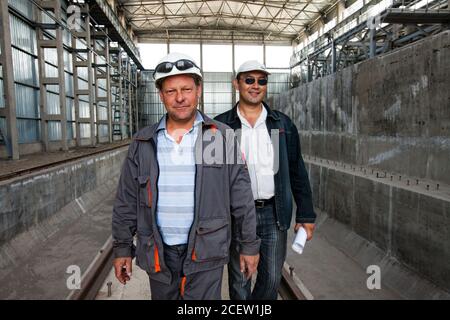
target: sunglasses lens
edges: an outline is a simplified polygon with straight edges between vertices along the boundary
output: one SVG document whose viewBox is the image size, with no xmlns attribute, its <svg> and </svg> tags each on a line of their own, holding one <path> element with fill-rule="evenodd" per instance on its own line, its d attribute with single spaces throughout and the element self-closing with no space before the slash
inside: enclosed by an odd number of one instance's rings
<svg viewBox="0 0 450 320">
<path fill-rule="evenodd" d="M 268 80 L 266 79 L 259 79 L 258 82 L 259 85 L 263 86 L 267 85 Z"/>
<path fill-rule="evenodd" d="M 245 83 L 249 85 L 253 84 L 254 82 L 255 84 L 255 79 L 253 78 L 245 78 Z"/>
<path fill-rule="evenodd" d="M 194 67 L 194 65 L 191 61 L 187 60 L 180 60 L 176 62 L 176 66 L 178 70 L 186 70 L 190 68 Z"/>
<path fill-rule="evenodd" d="M 254 84 L 256 80 L 255 79 L 255 78 L 248 77 L 250 78 L 245 78 L 245 83 L 249 85 Z M 260 86 L 264 86 L 267 85 L 268 80 L 264 78 L 262 79 L 258 79 L 258 83 Z"/>
<path fill-rule="evenodd" d="M 169 62 L 159 64 L 156 68 L 155 71 L 161 73 L 167 73 L 171 71 L 173 67 L 173 64 Z"/>
</svg>

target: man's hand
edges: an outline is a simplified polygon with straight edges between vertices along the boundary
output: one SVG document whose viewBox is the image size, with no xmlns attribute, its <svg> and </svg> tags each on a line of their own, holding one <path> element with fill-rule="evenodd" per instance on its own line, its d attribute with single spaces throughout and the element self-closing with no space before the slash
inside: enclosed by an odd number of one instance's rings
<svg viewBox="0 0 450 320">
<path fill-rule="evenodd" d="M 295 233 L 296 232 L 302 227 L 304 228 L 307 234 L 307 241 L 311 240 L 313 236 L 313 233 L 315 228 L 315 224 L 313 223 L 306 223 L 300 224 L 302 223 L 296 223 L 294 229 Z"/>
<path fill-rule="evenodd" d="M 245 255 L 241 254 L 240 257 L 240 269 L 241 273 L 245 273 L 246 279 L 249 279 L 256 272 L 259 259 L 260 255 L 259 254 L 251 256 L 249 255 Z"/>
<path fill-rule="evenodd" d="M 123 284 L 127 284 L 125 283 L 130 280 L 131 275 L 132 271 L 132 258 L 130 257 L 121 257 L 119 258 L 115 258 L 113 262 L 114 267 L 115 271 L 115 275 L 119 282 Z"/>
</svg>

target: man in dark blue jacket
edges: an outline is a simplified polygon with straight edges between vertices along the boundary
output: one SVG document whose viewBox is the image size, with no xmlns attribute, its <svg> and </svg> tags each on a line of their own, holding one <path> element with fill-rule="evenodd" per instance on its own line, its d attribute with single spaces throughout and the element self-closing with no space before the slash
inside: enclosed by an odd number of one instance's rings
<svg viewBox="0 0 450 320">
<path fill-rule="evenodd" d="M 302 226 L 307 234 L 307 241 L 312 238 L 316 216 L 314 212 L 309 178 L 301 155 L 299 134 L 295 125 L 288 116 L 269 107 L 263 100 L 267 91 L 267 78 L 269 74 L 264 65 L 252 60 L 244 63 L 238 69 L 237 76 L 232 85 L 239 91 L 240 100 L 231 110 L 216 117 L 215 119 L 226 124 L 235 130 L 240 142 L 240 146 L 248 166 L 257 214 L 257 233 L 261 240 L 258 274 L 253 292 L 251 292 L 251 282 L 245 275 L 244 264 L 240 262 L 238 239 L 232 246 L 230 253 L 230 262 L 228 266 L 229 278 L 230 298 L 234 300 L 261 299 L 277 299 L 277 292 L 286 255 L 287 243 L 287 232 L 291 224 L 293 207 L 292 196 L 297 206 L 294 229 L 296 233 Z"/>
</svg>

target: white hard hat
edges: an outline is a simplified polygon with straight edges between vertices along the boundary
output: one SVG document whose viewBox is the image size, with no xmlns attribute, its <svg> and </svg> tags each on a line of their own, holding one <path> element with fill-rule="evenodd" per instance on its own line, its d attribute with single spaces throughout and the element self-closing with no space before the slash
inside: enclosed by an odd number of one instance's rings
<svg viewBox="0 0 450 320">
<path fill-rule="evenodd" d="M 202 75 L 200 69 L 195 62 L 190 56 L 180 53 L 173 52 L 168 54 L 159 61 L 155 69 L 153 76 L 155 81 L 171 76 L 175 75 L 184 74 L 193 74 L 197 75 L 202 79 Z"/>
<path fill-rule="evenodd" d="M 265 65 L 255 60 L 248 60 L 250 61 L 245 61 L 245 62 L 241 64 L 237 71 L 237 75 L 236 76 L 238 77 L 240 73 L 252 71 L 260 71 L 268 75 L 270 75 L 271 74 L 267 71 Z"/>
</svg>

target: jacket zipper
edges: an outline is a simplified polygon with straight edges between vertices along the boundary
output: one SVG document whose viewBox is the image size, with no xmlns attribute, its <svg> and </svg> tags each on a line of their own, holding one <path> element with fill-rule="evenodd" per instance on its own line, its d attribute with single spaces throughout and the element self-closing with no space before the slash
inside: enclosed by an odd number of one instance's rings
<svg viewBox="0 0 450 320">
<path fill-rule="evenodd" d="M 161 268 L 160 264 L 159 253 L 158 247 L 156 243 L 156 240 L 154 240 L 154 245 L 155 247 L 154 251 L 155 271 L 156 273 L 161 272 Z M 157 176 L 155 183 L 155 189 L 156 193 L 155 204 L 156 204 L 157 204 L 159 195 L 158 188 L 159 174 L 160 170 L 158 162 L 156 158 Z M 150 140 L 154 153 L 154 154 L 157 159 L 157 151 L 156 146 L 154 142 L 154 140 Z M 154 224 L 157 224 L 156 217 L 156 205 L 151 210 L 155 212 L 155 216 L 154 214 L 153 219 Z M 151 196 L 151 188 L 150 191 L 149 196 Z M 151 201 L 153 197 L 152 197 L 148 199 Z M 149 204 L 152 208 L 152 204 L 151 202 Z"/>
<path fill-rule="evenodd" d="M 198 181 L 197 177 L 198 173 L 197 164 L 195 164 L 195 172 L 194 193 L 194 219 L 189 231 L 188 236 L 188 246 L 189 248 L 189 243 L 191 236 L 193 227 L 196 225 L 197 219 L 198 218 L 196 213 L 197 207 L 197 185 Z M 203 148 L 203 124 L 199 129 L 197 138 L 194 144 L 194 149 L 196 148 L 199 137 L 202 144 L 202 150 Z M 192 246 L 191 259 L 191 260 L 196 261 L 197 259 L 195 251 L 195 240 Z M 197 163 L 197 159 L 195 159 L 195 163 Z"/>
</svg>

